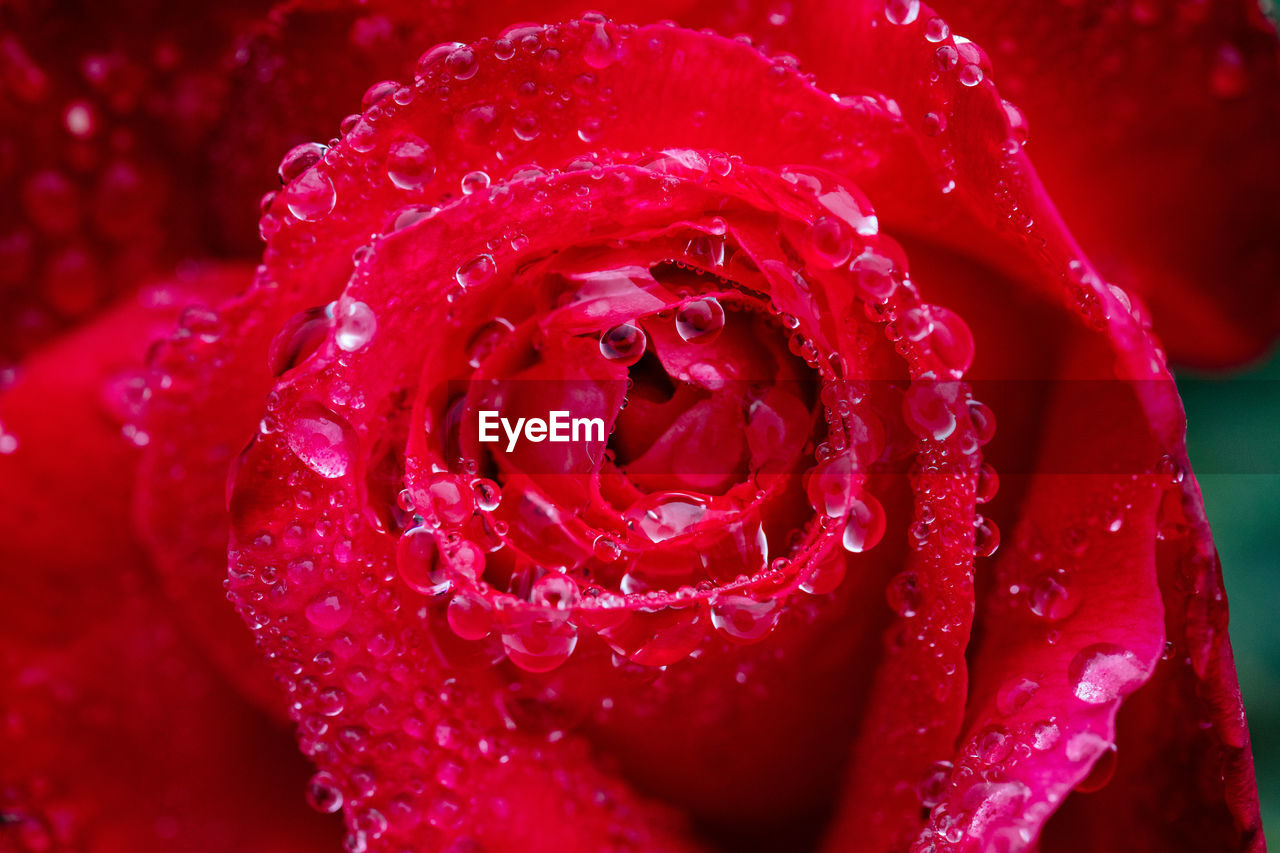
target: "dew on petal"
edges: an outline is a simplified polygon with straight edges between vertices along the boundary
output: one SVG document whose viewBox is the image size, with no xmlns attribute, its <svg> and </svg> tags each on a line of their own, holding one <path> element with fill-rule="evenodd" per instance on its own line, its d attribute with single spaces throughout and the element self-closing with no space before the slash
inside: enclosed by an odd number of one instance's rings
<svg viewBox="0 0 1280 853">
<path fill-rule="evenodd" d="M 356 453 L 354 432 L 345 420 L 322 406 L 313 403 L 304 405 L 290 423 L 286 431 L 286 441 L 291 451 L 310 469 L 326 479 L 335 479 L 346 475 L 351 466 Z"/>
<path fill-rule="evenodd" d="M 335 329 L 334 340 L 339 349 L 348 352 L 355 352 L 366 346 L 374 336 L 377 324 L 373 311 L 366 303 L 354 300 L 339 304 L 334 317 Z"/>
<path fill-rule="evenodd" d="M 713 297 L 686 302 L 677 311 L 675 320 L 677 332 L 684 341 L 694 343 L 708 343 L 715 339 L 725 327 L 725 312 L 719 301 Z"/>
<path fill-rule="evenodd" d="M 757 641 L 764 638 L 775 626 L 781 614 L 781 602 L 775 598 L 761 601 L 742 595 L 721 594 L 714 599 L 711 606 L 711 619 L 714 627 L 733 640 L 744 643 Z"/>
<path fill-rule="evenodd" d="M 328 215 L 336 205 L 337 195 L 332 180 L 316 167 L 304 172 L 292 182 L 283 192 L 287 207 L 296 218 L 303 221 L 313 221 L 321 219 Z"/>
<path fill-rule="evenodd" d="M 882 538 L 886 529 L 886 517 L 883 507 L 873 495 L 864 492 L 850 501 L 849 514 L 842 536 L 843 547 L 851 553 L 861 553 L 874 547 Z"/>
<path fill-rule="evenodd" d="M 1141 661 L 1135 653 L 1119 645 L 1107 643 L 1097 643 L 1082 649 L 1072 660 L 1067 671 L 1074 695 L 1081 701 L 1090 704 L 1101 704 L 1114 701 L 1126 695 L 1145 681 L 1148 674 Z"/>
<path fill-rule="evenodd" d="M 491 255 L 481 254 L 459 266 L 454 276 L 459 285 L 465 289 L 481 286 L 493 279 L 497 271 L 496 263 Z"/>
<path fill-rule="evenodd" d="M 399 188 L 409 190 L 419 189 L 431 181 L 436 171 L 436 161 L 434 153 L 429 145 L 419 138 L 411 137 L 392 144 L 388 151 L 386 167 L 388 177 Z"/>
<path fill-rule="evenodd" d="M 625 323 L 616 326 L 603 333 L 600 339 L 600 352 L 606 359 L 628 366 L 637 363 L 645 352 L 647 340 L 643 331 L 636 325 Z"/>
</svg>

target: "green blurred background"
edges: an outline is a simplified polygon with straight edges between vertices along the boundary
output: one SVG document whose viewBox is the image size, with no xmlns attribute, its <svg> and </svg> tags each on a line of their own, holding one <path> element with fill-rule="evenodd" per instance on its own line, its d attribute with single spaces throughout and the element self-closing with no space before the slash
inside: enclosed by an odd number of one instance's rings
<svg viewBox="0 0 1280 853">
<path fill-rule="evenodd" d="M 1179 369 L 1175 371 L 1187 411 L 1189 455 L 1201 489 L 1222 561 L 1231 614 L 1231 634 L 1253 742 L 1265 829 L 1269 836 L 1280 829 L 1280 644 L 1276 640 L 1280 616 L 1280 352 L 1258 366 L 1224 376 Z"/>
</svg>

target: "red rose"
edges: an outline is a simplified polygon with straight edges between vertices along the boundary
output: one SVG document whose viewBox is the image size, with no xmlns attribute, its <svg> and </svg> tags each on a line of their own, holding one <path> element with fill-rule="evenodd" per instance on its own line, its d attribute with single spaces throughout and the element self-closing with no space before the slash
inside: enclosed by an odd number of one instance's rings
<svg viewBox="0 0 1280 853">
<path fill-rule="evenodd" d="M 1275 35 L 1236 8 L 1054 11 L 1042 24 L 970 8 L 946 12 L 950 23 L 997 49 L 1022 111 L 999 97 L 992 60 L 917 2 L 619 11 L 619 21 L 669 14 L 688 26 L 622 24 L 600 15 L 499 29 L 513 19 L 557 20 L 558 9 L 497 9 L 486 22 L 448 9 L 296 4 L 258 23 L 233 11 L 196 22 L 148 22 L 165 98 L 147 95 L 130 54 L 85 54 L 80 71 L 97 92 L 55 110 L 16 149 L 26 207 L 9 245 L 45 286 L 14 290 L 16 354 L 176 257 L 244 256 L 245 191 L 260 184 L 265 136 L 287 151 L 279 191 L 262 199 L 262 265 L 190 264 L 25 359 L 0 403 L 6 696 L 0 837 L 30 849 L 1264 849 L 1220 575 L 1194 479 L 1189 475 L 1180 406 L 1155 329 L 1179 355 L 1225 363 L 1254 352 L 1271 338 L 1275 255 L 1251 241 L 1275 223 L 1276 166 L 1238 160 L 1275 127 Z M 71 85 L 30 22 L 0 44 L 17 95 Z M 1077 95 L 1030 42 L 1101 49 L 1099 84 Z M 75 181 L 45 163 L 40 144 L 53 114 L 74 139 Z M 329 145 L 299 140 L 298 131 L 325 133 L 334 94 L 373 81 Z M 1078 246 L 1024 152 L 1028 119 Z M 200 174 L 191 191 L 147 194 L 141 174 Z M 1142 101 L 1164 59 L 1178 96 Z M 1204 296 L 1227 268 L 1242 282 L 1231 300 Z M 1148 137 L 1207 117 L 1176 142 L 1153 152 Z M 1068 23 L 1103 22 L 1089 46 L 1073 42 Z M 89 216 L 77 204 L 84 186 L 105 197 Z M 1245 132 L 1226 131 L 1216 116 L 1251 115 Z M 1215 157 L 1191 187 L 1192 157 Z"/>
</svg>

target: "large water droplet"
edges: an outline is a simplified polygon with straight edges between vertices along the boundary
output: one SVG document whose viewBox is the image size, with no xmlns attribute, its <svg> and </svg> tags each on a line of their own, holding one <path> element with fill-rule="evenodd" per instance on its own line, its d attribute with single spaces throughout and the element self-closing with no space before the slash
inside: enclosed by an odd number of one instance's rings
<svg viewBox="0 0 1280 853">
<path fill-rule="evenodd" d="M 660 492 L 643 498 L 626 513 L 627 523 L 632 524 L 651 542 L 659 543 L 686 533 L 696 525 L 706 516 L 708 509 L 705 499 L 695 494 L 676 492 Z"/>
<path fill-rule="evenodd" d="M 289 210 L 297 219 L 305 221 L 313 221 L 321 219 L 328 215 L 336 205 L 336 191 L 331 179 L 317 168 L 311 168 L 292 181 L 284 191 L 284 199 Z"/>
<path fill-rule="evenodd" d="M 829 268 L 840 266 L 849 260 L 854 246 L 852 238 L 844 224 L 832 217 L 821 217 L 809 226 L 805 236 L 809 256 L 821 266 Z"/>
<path fill-rule="evenodd" d="M 326 479 L 334 479 L 346 475 L 351 466 L 355 453 L 356 438 L 350 426 L 339 416 L 319 404 L 311 403 L 302 405 L 285 432 L 288 447 L 308 468 Z"/>
<path fill-rule="evenodd" d="M 269 351 L 268 362 L 273 375 L 279 376 L 300 364 L 312 355 L 326 339 L 330 322 L 324 306 L 317 306 L 295 314 L 284 324 L 273 339 Z"/>
<path fill-rule="evenodd" d="M 781 614 L 781 602 L 777 599 L 757 600 L 743 595 L 721 594 L 714 599 L 711 606 L 711 618 L 713 626 L 735 641 L 745 643 L 754 642 L 764 638 L 775 626 Z"/>
<path fill-rule="evenodd" d="M 883 537 L 886 527 L 886 519 L 883 507 L 874 496 L 863 491 L 859 496 L 850 501 L 849 515 L 842 537 L 843 548 L 852 553 L 861 553 L 874 547 Z"/>
<path fill-rule="evenodd" d="M 919 13 L 920 5 L 919 0 L 886 0 L 885 7 L 885 17 L 891 23 L 897 25 L 908 25 L 916 21 Z"/>
<path fill-rule="evenodd" d="M 677 332 L 684 341 L 694 343 L 709 343 L 717 337 L 724 328 L 725 320 L 725 312 L 719 301 L 713 297 L 686 302 L 677 311 L 675 320 Z"/>
<path fill-rule="evenodd" d="M 543 611 L 520 610 L 502 615 L 502 642 L 508 657 L 516 666 L 530 672 L 547 672 L 561 665 L 572 653 L 576 646 L 578 635 L 577 627 L 561 615 L 549 616 Z"/>
<path fill-rule="evenodd" d="M 1088 704 L 1103 704 L 1117 700 L 1145 682 L 1147 675 L 1146 669 L 1135 653 L 1119 645 L 1107 643 L 1097 643 L 1082 649 L 1071 661 L 1068 673 L 1075 697 Z"/>
<path fill-rule="evenodd" d="M 332 814 L 341 810 L 343 803 L 343 796 L 334 776 L 326 771 L 320 771 L 313 775 L 307 784 L 305 794 L 308 805 L 314 810 L 323 814 Z"/>
<path fill-rule="evenodd" d="M 855 289 L 865 300 L 876 303 L 886 303 L 899 285 L 894 275 L 894 264 L 893 260 L 872 250 L 868 249 L 853 260 L 850 269 L 853 274 Z"/>
<path fill-rule="evenodd" d="M 344 303 L 340 302 L 335 312 L 335 342 L 339 349 L 348 352 L 354 352 L 366 346 L 373 337 L 377 326 L 375 315 L 372 310 L 366 303 L 352 300 Z"/>
<path fill-rule="evenodd" d="M 327 147 L 319 143 L 309 142 L 294 147 L 283 157 L 278 167 L 278 174 L 283 184 L 288 184 L 322 159 L 327 151 Z"/>
<path fill-rule="evenodd" d="M 647 340 L 643 331 L 636 325 L 625 323 L 616 326 L 603 333 L 600 339 L 600 352 L 606 359 L 629 366 L 638 362 L 645 352 Z"/>
<path fill-rule="evenodd" d="M 386 168 L 389 179 L 399 188 L 409 190 L 419 189 L 431 181 L 436 171 L 436 159 L 431 147 L 424 141 L 416 137 L 411 137 L 392 144 L 389 149 L 386 164 Z"/>
<path fill-rule="evenodd" d="M 817 512 L 832 518 L 838 518 L 845 515 L 857 490 L 857 484 L 854 480 L 854 462 L 848 453 L 842 453 L 820 462 L 805 475 L 805 486 L 811 507 Z"/>
<path fill-rule="evenodd" d="M 448 592 L 452 585 L 447 573 L 442 568 L 438 544 L 433 531 L 421 526 L 405 531 L 397 544 L 397 569 L 400 577 L 411 589 L 428 596 L 439 596 Z"/>
<path fill-rule="evenodd" d="M 619 51 L 618 46 L 604 23 L 597 23 L 583 48 L 583 58 L 587 65 L 597 70 L 605 68 L 612 64 L 618 57 Z"/>
</svg>

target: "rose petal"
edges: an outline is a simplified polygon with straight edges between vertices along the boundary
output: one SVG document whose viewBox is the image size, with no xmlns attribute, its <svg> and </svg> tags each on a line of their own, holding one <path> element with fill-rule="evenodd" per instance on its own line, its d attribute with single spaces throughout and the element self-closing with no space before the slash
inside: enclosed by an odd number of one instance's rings
<svg viewBox="0 0 1280 853">
<path fill-rule="evenodd" d="M 240 698 L 187 638 L 148 569 L 146 555 L 131 534 L 130 503 L 137 449 L 121 435 L 121 419 L 133 420 L 138 363 L 148 342 L 168 332 L 178 309 L 195 293 L 216 298 L 219 288 L 179 283 L 152 287 L 24 363 L 16 385 L 0 395 L 0 422 L 11 441 L 0 456 L 0 536 L 4 543 L 0 688 L 6 699 L 6 722 L 0 733 L 5 759 L 0 775 L 2 835 L 23 849 L 139 850 L 171 845 L 186 850 L 319 850 L 337 843 L 337 826 L 306 809 L 298 793 L 308 771 L 281 730 Z"/>
</svg>

